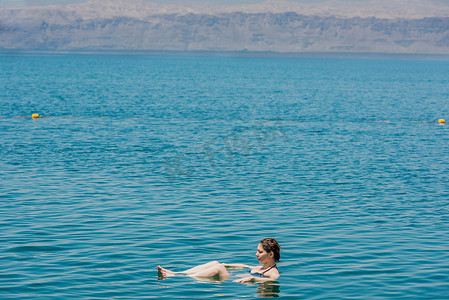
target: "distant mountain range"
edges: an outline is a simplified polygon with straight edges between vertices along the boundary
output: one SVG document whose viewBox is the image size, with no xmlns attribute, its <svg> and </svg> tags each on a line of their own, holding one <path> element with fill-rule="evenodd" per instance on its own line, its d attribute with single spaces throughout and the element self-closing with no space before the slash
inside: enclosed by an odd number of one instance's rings
<svg viewBox="0 0 449 300">
<path fill-rule="evenodd" d="M 283 1 L 268 1 L 262 4 L 233 6 L 167 5 L 131 0 L 96 0 L 76 5 L 59 5 L 29 8 L 0 8 L 0 48 L 4 51 L 82 51 L 115 50 L 165 50 L 188 51 L 262 51 L 285 52 L 365 52 L 388 53 L 424 53 L 449 54 L 449 2 L 425 0 L 392 0 L 368 1 L 362 6 L 355 7 L 354 3 L 333 1 L 317 4 L 300 4 Z"/>
</svg>

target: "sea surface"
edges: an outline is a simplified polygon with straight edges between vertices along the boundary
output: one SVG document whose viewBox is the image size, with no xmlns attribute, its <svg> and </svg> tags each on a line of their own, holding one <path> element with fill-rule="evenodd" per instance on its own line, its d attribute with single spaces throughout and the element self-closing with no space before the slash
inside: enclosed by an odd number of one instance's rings
<svg viewBox="0 0 449 300">
<path fill-rule="evenodd" d="M 352 58 L 153 55 L 22 54 L 0 56 L 0 299 L 248 299 L 260 297 L 278 297 L 286 299 L 448 299 L 449 293 L 449 124 L 437 124 L 438 119 L 449 119 L 449 61 L 440 59 L 380 58 Z M 210 261 L 256 265 L 256 245 L 265 237 L 275 237 L 281 245 L 280 278 L 274 283 L 245 285 L 232 282 L 247 270 L 231 270 L 231 279 L 224 281 L 203 281 L 184 276 L 171 277 L 161 281 L 157 274 L 157 264 L 177 272 Z M 31 119 L 32 113 L 38 113 L 42 118 Z"/>
</svg>

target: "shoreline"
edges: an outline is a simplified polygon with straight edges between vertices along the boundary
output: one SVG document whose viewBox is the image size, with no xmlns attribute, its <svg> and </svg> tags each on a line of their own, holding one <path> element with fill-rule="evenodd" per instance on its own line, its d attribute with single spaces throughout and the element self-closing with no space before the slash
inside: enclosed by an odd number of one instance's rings
<svg viewBox="0 0 449 300">
<path fill-rule="evenodd" d="M 84 49 L 59 51 L 49 50 L 12 50 L 0 49 L 0 55 L 119 55 L 164 56 L 185 56 L 236 57 L 268 57 L 291 58 L 326 58 L 349 59 L 396 59 L 429 60 L 449 60 L 449 54 L 421 53 L 387 53 L 365 52 L 282 52 L 260 51 L 191 51 L 169 50 L 82 50 Z"/>
</svg>

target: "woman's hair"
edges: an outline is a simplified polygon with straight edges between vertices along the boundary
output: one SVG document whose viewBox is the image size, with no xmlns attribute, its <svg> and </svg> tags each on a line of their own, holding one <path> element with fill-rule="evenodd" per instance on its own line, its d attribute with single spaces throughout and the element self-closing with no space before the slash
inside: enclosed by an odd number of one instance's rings
<svg viewBox="0 0 449 300">
<path fill-rule="evenodd" d="M 279 262 L 280 258 L 280 246 L 276 240 L 272 238 L 266 238 L 260 241 L 260 242 L 264 250 L 268 252 L 273 252 L 275 262 Z"/>
</svg>

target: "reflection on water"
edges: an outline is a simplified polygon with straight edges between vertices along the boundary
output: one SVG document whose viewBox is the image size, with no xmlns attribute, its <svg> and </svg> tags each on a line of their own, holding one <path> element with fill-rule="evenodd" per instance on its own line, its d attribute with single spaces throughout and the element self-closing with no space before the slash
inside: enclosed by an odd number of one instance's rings
<svg viewBox="0 0 449 300">
<path fill-rule="evenodd" d="M 279 297 L 280 290 L 280 286 L 278 282 L 274 281 L 270 282 L 258 283 L 258 285 L 256 293 L 258 297 L 264 298 Z"/>
<path fill-rule="evenodd" d="M 269 281 L 271 282 L 251 283 L 244 283 L 248 285 L 253 285 L 257 286 L 256 293 L 257 297 L 264 298 L 270 298 L 279 297 L 280 290 L 280 286 L 279 282 L 275 281 Z M 202 278 L 198 277 L 191 277 L 198 281 L 198 283 L 216 283 L 225 282 L 226 280 L 225 278 L 211 277 Z"/>
</svg>

